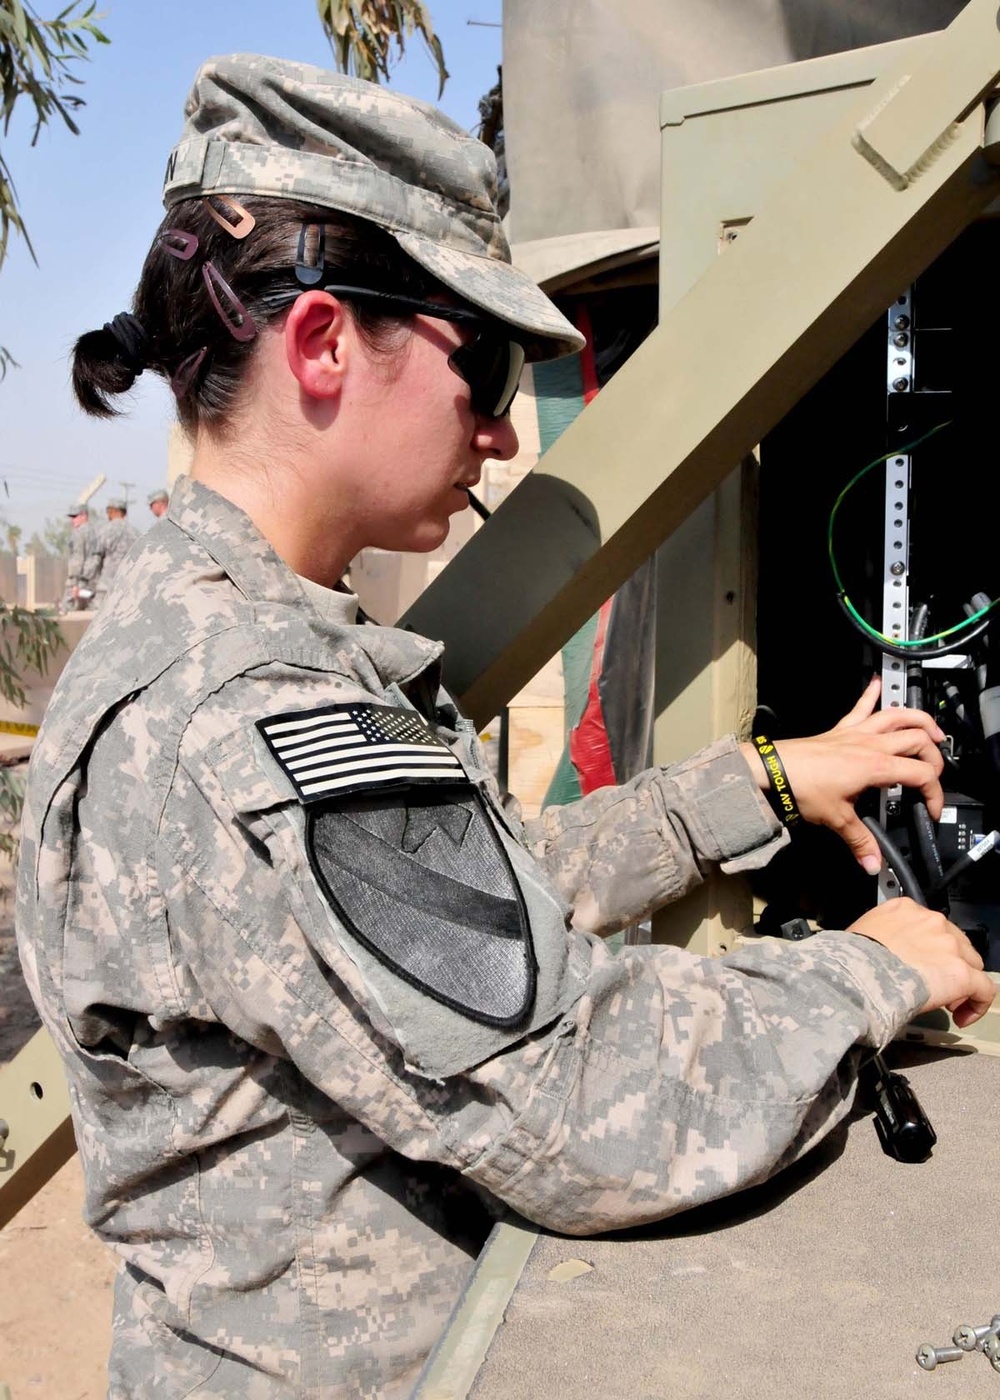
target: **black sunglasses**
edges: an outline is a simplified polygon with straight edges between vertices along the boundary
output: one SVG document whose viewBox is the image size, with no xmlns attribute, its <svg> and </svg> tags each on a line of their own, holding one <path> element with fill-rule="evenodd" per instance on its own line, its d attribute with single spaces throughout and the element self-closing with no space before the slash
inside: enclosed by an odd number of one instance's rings
<svg viewBox="0 0 1000 1400">
<path fill-rule="evenodd" d="M 449 366 L 469 385 L 471 404 L 475 412 L 491 419 L 500 419 L 508 413 L 517 391 L 526 353 L 522 344 L 509 336 L 503 326 L 487 317 L 471 310 L 421 300 L 398 294 L 345 284 L 323 283 L 319 289 L 349 300 L 360 299 L 391 311 L 424 315 L 479 329 L 469 342 L 456 348 L 448 357 Z"/>
</svg>

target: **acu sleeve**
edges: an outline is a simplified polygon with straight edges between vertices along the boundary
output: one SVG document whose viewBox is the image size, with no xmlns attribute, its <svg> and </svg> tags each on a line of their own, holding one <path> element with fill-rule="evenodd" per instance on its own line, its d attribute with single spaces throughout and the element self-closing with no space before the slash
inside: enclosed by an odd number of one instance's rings
<svg viewBox="0 0 1000 1400">
<path fill-rule="evenodd" d="M 600 789 L 565 807 L 552 807 L 524 825 L 528 847 L 573 912 L 576 927 L 605 935 L 643 918 L 657 908 L 679 898 L 702 881 L 710 866 L 717 863 L 728 874 L 763 866 L 789 840 L 750 775 L 745 761 L 731 735 L 678 764 L 647 770 L 625 785 Z"/>
</svg>

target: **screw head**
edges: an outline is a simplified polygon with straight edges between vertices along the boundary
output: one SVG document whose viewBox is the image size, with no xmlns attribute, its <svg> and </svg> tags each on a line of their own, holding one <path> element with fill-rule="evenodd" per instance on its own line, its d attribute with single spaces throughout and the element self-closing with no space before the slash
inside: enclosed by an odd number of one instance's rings
<svg viewBox="0 0 1000 1400">
<path fill-rule="evenodd" d="M 895 576 L 901 576 L 905 571 L 905 564 L 901 561 L 895 561 L 890 568 L 890 573 Z"/>
<path fill-rule="evenodd" d="M 894 328 L 899 331 L 907 330 L 910 325 L 910 320 L 908 316 L 904 315 L 898 315 L 894 321 Z"/>
<path fill-rule="evenodd" d="M 902 377 L 895 379 L 892 383 L 892 387 L 895 392 L 904 392 L 908 387 L 908 380 Z"/>
<path fill-rule="evenodd" d="M 969 1325 L 961 1325 L 956 1330 L 953 1337 L 954 1344 L 964 1350 L 970 1352 L 976 1349 L 978 1341 L 975 1328 Z"/>
<path fill-rule="evenodd" d="M 982 1348 L 985 1354 L 992 1360 L 996 1357 L 1000 1359 L 1000 1337 L 996 1333 L 992 1333 L 983 1339 Z"/>
<path fill-rule="evenodd" d="M 904 348 L 908 343 L 909 339 L 906 333 L 899 333 L 893 336 L 893 344 L 898 348 Z"/>
<path fill-rule="evenodd" d="M 916 1360 L 923 1369 L 930 1370 L 935 1369 L 937 1365 L 957 1360 L 964 1357 L 965 1351 L 956 1346 L 935 1347 L 929 1344 L 922 1344 L 916 1354 Z"/>
</svg>

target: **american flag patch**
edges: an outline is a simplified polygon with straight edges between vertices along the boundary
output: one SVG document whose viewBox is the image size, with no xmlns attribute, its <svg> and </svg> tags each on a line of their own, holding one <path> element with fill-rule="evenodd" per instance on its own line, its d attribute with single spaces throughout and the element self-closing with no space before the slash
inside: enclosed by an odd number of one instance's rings
<svg viewBox="0 0 1000 1400">
<path fill-rule="evenodd" d="M 468 780 L 460 762 L 417 711 L 363 702 L 333 705 L 312 711 L 285 714 L 258 721 L 256 726 L 303 803 L 375 788 Z"/>
</svg>

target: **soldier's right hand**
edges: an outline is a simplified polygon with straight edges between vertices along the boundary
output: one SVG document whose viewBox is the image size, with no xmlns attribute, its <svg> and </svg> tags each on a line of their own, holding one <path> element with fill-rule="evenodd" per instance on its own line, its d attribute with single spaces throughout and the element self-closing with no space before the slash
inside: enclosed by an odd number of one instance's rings
<svg viewBox="0 0 1000 1400">
<path fill-rule="evenodd" d="M 881 943 L 922 975 L 931 993 L 921 1012 L 947 1007 L 959 1027 L 968 1026 L 983 1016 L 993 1002 L 997 988 L 983 968 L 983 962 L 966 935 L 941 913 L 922 907 L 905 896 L 886 901 L 862 915 L 847 931 L 862 934 Z"/>
</svg>

